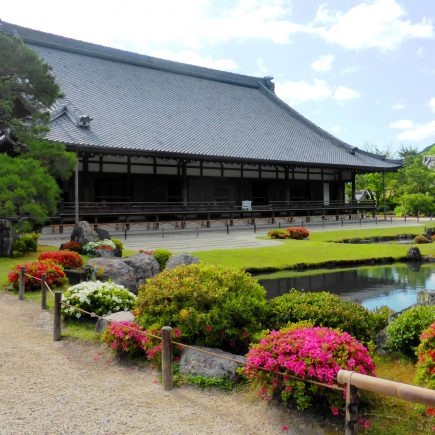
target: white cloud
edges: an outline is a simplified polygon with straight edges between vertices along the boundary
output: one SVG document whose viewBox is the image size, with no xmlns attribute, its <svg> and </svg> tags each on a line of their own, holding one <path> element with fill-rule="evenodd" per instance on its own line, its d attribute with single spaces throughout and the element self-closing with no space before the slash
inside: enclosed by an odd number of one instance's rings
<svg viewBox="0 0 435 435">
<path fill-rule="evenodd" d="M 332 126 L 329 130 L 333 133 L 336 134 L 337 134 L 341 132 L 342 132 L 342 130 L 341 126 L 337 125 Z"/>
<path fill-rule="evenodd" d="M 406 106 L 403 102 L 404 101 L 400 100 L 399 101 L 392 105 L 391 108 L 394 110 L 401 110 L 407 107 Z"/>
<path fill-rule="evenodd" d="M 359 92 L 352 89 L 348 87 L 340 85 L 335 89 L 334 94 L 334 99 L 338 101 L 346 101 L 359 98 L 360 94 Z"/>
<path fill-rule="evenodd" d="M 204 56 L 196 52 L 192 51 L 174 51 L 163 49 L 159 50 L 151 50 L 150 55 L 161 58 L 205 67 L 210 68 L 221 70 L 230 71 L 237 71 L 239 67 L 237 63 L 233 60 L 228 58 L 216 59 L 209 55 Z"/>
<path fill-rule="evenodd" d="M 319 57 L 319 58 L 312 62 L 311 67 L 313 70 L 321 72 L 325 72 L 330 70 L 335 59 L 335 55 L 324 55 Z"/>
<path fill-rule="evenodd" d="M 404 141 L 419 141 L 426 140 L 430 139 L 431 144 L 435 139 L 435 120 L 429 122 L 425 124 L 418 124 L 409 129 L 404 131 L 397 136 L 397 139 Z"/>
<path fill-rule="evenodd" d="M 409 120 L 399 120 L 389 124 L 390 129 L 391 128 L 398 129 L 411 129 L 414 125 L 413 121 Z"/>
<path fill-rule="evenodd" d="M 56 0 L 45 0 L 43 6 L 33 0 L 21 0 L 19 7 L 2 10 L 2 19 L 25 26 L 84 40 L 141 52 L 154 48 L 161 48 L 168 44 L 190 50 L 197 50 L 207 44 L 214 44 L 237 40 L 251 39 L 272 41 L 276 44 L 288 44 L 293 34 L 303 30 L 303 26 L 296 24 L 289 20 L 291 10 L 286 0 L 241 0 L 231 3 L 231 7 L 224 6 L 219 2 L 204 0 L 177 1 L 171 0 L 147 1 L 131 0 L 124 2 L 106 0 L 103 8 L 101 2 L 80 0 L 63 4 L 61 9 Z"/>
<path fill-rule="evenodd" d="M 423 58 L 425 53 L 425 48 L 421 46 L 417 49 L 417 56 Z"/>
<path fill-rule="evenodd" d="M 318 34 L 326 41 L 340 45 L 348 49 L 361 49 L 376 48 L 386 50 L 395 50 L 405 39 L 418 38 L 431 38 L 433 34 L 433 28 L 431 22 L 425 18 L 415 24 L 405 18 L 407 14 L 403 7 L 394 0 L 376 0 L 369 3 L 365 1 L 353 7 L 346 12 L 328 10 L 325 5 L 320 6 L 312 26 L 312 31 Z"/>
<path fill-rule="evenodd" d="M 343 67 L 340 71 L 340 74 L 344 75 L 345 74 L 351 74 L 356 73 L 363 70 L 367 68 L 367 66 L 365 65 L 359 66 L 361 65 L 354 65 L 356 66 L 352 66 L 344 68 Z"/>
<path fill-rule="evenodd" d="M 435 114 L 435 97 L 434 97 L 429 101 L 428 105 L 431 109 L 433 113 L 434 112 Z"/>
<path fill-rule="evenodd" d="M 276 92 L 279 97 L 286 101 L 291 105 L 297 105 L 301 103 L 312 101 L 321 101 L 329 99 L 340 101 L 340 102 L 358 98 L 360 94 L 356 91 L 345 86 L 332 87 L 324 80 L 315 79 L 312 83 L 304 81 L 291 81 L 281 82 L 277 81 L 276 86 Z"/>
</svg>

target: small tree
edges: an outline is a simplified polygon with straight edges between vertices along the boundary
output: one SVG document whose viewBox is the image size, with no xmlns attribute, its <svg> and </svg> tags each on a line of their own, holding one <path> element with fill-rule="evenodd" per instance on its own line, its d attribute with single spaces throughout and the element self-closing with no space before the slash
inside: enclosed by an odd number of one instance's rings
<svg viewBox="0 0 435 435">
<path fill-rule="evenodd" d="M 50 214 L 55 213 L 60 190 L 56 182 L 41 165 L 38 161 L 31 159 L 24 159 L 17 157 L 11 157 L 5 154 L 0 154 L 0 164 L 2 175 L 0 178 L 0 215 L 10 217 L 17 217 L 22 221 L 26 221 L 41 224 L 45 222 Z"/>
</svg>

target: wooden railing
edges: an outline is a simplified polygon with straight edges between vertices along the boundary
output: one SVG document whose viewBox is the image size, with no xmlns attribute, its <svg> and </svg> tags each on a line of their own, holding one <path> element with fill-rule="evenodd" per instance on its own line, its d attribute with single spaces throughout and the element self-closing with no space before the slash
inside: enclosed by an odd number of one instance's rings
<svg viewBox="0 0 435 435">
<path fill-rule="evenodd" d="M 360 374 L 355 372 L 344 370 L 340 370 L 337 374 L 337 383 L 346 385 L 346 408 L 345 435 L 356 435 L 358 432 L 358 389 L 380 394 L 432 407 L 435 407 L 435 391 L 429 389 L 388 380 Z"/>
<path fill-rule="evenodd" d="M 168 212 L 193 212 L 234 211 L 241 211 L 241 202 L 231 201 L 207 201 L 197 202 L 193 201 L 185 202 L 80 202 L 79 205 L 80 214 L 109 212 L 112 213 L 136 213 L 147 212 L 151 213 Z M 285 210 L 328 210 L 341 209 L 345 210 L 350 209 L 375 209 L 374 202 L 370 201 L 356 202 L 334 201 L 271 201 L 266 204 L 253 204 L 252 211 Z M 59 214 L 73 214 L 75 204 L 72 202 L 65 202 L 59 206 Z"/>
</svg>

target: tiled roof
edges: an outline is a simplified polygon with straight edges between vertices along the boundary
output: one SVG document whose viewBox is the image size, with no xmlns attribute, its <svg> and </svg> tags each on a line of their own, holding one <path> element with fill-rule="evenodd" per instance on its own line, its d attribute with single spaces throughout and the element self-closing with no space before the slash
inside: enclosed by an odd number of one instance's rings
<svg viewBox="0 0 435 435">
<path fill-rule="evenodd" d="M 384 159 L 346 144 L 315 125 L 288 106 L 275 95 L 270 79 L 239 75 L 155 58 L 70 39 L 0 22 L 0 32 L 18 35 L 51 66 L 65 96 L 53 109 L 49 138 L 66 143 L 72 148 L 126 150 L 139 153 L 156 153 L 228 159 L 235 159 L 329 166 L 343 166 L 369 170 L 398 168 L 401 162 Z M 90 120 L 89 129 L 79 125 Z"/>
</svg>

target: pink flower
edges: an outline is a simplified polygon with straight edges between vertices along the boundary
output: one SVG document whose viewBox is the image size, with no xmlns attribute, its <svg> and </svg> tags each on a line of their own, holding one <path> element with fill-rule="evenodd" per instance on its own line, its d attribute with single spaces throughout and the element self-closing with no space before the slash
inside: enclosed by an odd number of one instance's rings
<svg viewBox="0 0 435 435">
<path fill-rule="evenodd" d="M 282 426 L 281 429 L 282 431 L 287 432 L 288 432 L 289 426 Z"/>
<path fill-rule="evenodd" d="M 207 324 L 206 327 L 207 334 L 208 333 L 210 333 L 212 329 L 211 325 Z"/>
</svg>

